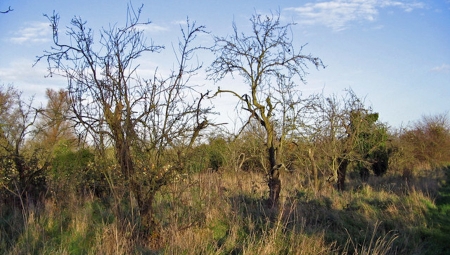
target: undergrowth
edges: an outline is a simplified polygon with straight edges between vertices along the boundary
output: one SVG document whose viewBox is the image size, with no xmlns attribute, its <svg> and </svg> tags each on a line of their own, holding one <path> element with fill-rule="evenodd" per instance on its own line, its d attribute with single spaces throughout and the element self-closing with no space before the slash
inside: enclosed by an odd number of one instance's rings
<svg viewBox="0 0 450 255">
<path fill-rule="evenodd" d="M 12 207 L 0 207 L 0 253 L 5 254 L 444 254 L 450 247 L 450 193 L 449 168 L 446 168 L 447 176 L 424 178 L 406 181 L 397 176 L 373 177 L 366 183 L 350 180 L 348 191 L 338 192 L 331 188 L 321 192 L 315 192 L 308 188 L 296 173 L 284 173 L 283 178 L 284 187 L 278 208 L 267 209 L 266 202 L 268 191 L 261 174 L 246 172 L 210 172 L 191 175 L 186 179 L 165 187 L 158 194 L 154 207 L 156 211 L 159 235 L 137 240 L 134 234 L 136 226 L 132 221 L 120 221 L 104 201 L 92 195 L 81 198 L 71 195 L 64 201 L 56 201 L 50 197 L 40 204 Z M 158 245 L 151 245 L 157 239 Z"/>
</svg>

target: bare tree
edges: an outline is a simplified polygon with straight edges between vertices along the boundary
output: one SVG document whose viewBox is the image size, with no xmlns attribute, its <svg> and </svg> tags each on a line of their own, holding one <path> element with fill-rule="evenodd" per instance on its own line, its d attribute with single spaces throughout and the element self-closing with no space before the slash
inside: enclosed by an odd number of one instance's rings
<svg viewBox="0 0 450 255">
<path fill-rule="evenodd" d="M 100 30 L 99 47 L 94 42 L 93 31 L 79 18 L 74 18 L 67 32 L 67 43 L 63 43 L 58 30 L 59 15 L 48 16 L 53 29 L 53 47 L 42 56 L 38 57 L 37 61 L 44 59 L 48 61 L 49 74 L 57 73 L 67 78 L 69 83 L 68 89 L 79 130 L 93 141 L 101 152 L 108 143 L 112 144 L 120 171 L 119 176 L 128 184 L 138 203 L 142 225 L 146 231 L 152 228 L 153 222 L 152 204 L 155 193 L 170 180 L 171 172 L 181 168 L 180 163 L 177 167 L 163 168 L 160 164 L 160 158 L 166 147 L 191 147 L 202 130 L 209 125 L 206 115 L 211 109 L 202 107 L 202 102 L 207 93 L 202 94 L 195 90 L 195 85 L 189 84 L 191 77 L 201 68 L 201 64 L 188 64 L 200 47 L 191 47 L 193 41 L 199 33 L 205 33 L 204 27 L 188 21 L 186 28 L 182 28 L 182 37 L 178 49 L 174 49 L 178 61 L 176 67 L 167 78 L 155 72 L 152 79 L 141 78 L 138 74 L 137 59 L 146 53 L 159 52 L 165 47 L 152 44 L 148 46 L 143 31 L 138 28 L 150 22 L 139 23 L 142 6 L 136 11 L 129 6 L 127 22 L 123 28 L 114 26 Z M 145 163 L 142 156 L 151 161 Z M 156 157 L 146 157 L 147 153 Z"/>
<path fill-rule="evenodd" d="M 264 16 L 255 13 L 250 20 L 252 24 L 251 34 L 247 35 L 238 31 L 237 26 L 233 23 L 233 34 L 227 37 L 216 37 L 214 50 L 216 57 L 209 69 L 209 78 L 218 81 L 228 75 L 239 74 L 244 80 L 248 87 L 248 94 L 241 95 L 234 91 L 219 88 L 216 94 L 223 93 L 229 93 L 236 97 L 243 105 L 243 109 L 249 113 L 251 118 L 255 119 L 263 126 L 266 133 L 265 142 L 267 149 L 269 165 L 268 176 L 268 185 L 270 189 L 269 203 L 272 208 L 277 204 L 281 187 L 281 182 L 279 176 L 279 168 L 283 165 L 278 162 L 276 154 L 279 147 L 280 136 L 276 132 L 274 116 L 278 104 L 275 99 L 280 95 L 274 90 L 278 87 L 274 84 L 290 84 L 293 79 L 297 78 L 303 82 L 308 62 L 312 63 L 316 68 L 325 67 L 319 58 L 302 54 L 303 46 L 297 51 L 292 42 L 290 29 L 293 24 L 282 25 L 280 21 L 280 15 Z"/>
</svg>

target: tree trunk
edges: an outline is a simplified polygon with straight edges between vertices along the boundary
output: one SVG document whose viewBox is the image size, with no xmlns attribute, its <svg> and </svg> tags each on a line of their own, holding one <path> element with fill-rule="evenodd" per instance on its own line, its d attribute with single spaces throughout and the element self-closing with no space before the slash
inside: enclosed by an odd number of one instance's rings
<svg viewBox="0 0 450 255">
<path fill-rule="evenodd" d="M 279 177 L 279 170 L 281 166 L 281 164 L 277 164 L 276 157 L 276 150 L 275 148 L 272 144 L 269 148 L 269 153 L 270 171 L 268 184 L 269 188 L 269 207 L 272 208 L 276 207 L 278 205 L 280 190 L 281 192 L 281 181 Z"/>
<path fill-rule="evenodd" d="M 131 152 L 130 146 L 127 143 L 127 141 L 121 140 L 119 140 L 116 145 L 116 156 L 118 159 L 120 167 L 121 172 L 123 176 L 127 180 L 131 178 L 134 173 L 134 165 L 132 157 Z"/>
<path fill-rule="evenodd" d="M 364 182 L 368 182 L 369 176 L 370 176 L 370 172 L 368 168 L 364 166 L 360 166 L 360 177 L 363 183 Z"/>
<path fill-rule="evenodd" d="M 26 196 L 25 192 L 26 188 L 27 177 L 26 174 L 26 167 L 23 159 L 22 156 L 19 155 L 18 152 L 15 152 L 12 156 L 16 169 L 19 174 L 19 184 L 17 192 L 22 196 Z"/>
<path fill-rule="evenodd" d="M 154 197 L 154 193 L 150 192 L 145 196 L 142 195 L 141 192 L 136 192 L 136 198 L 138 203 L 140 216 L 142 232 L 145 234 L 149 234 L 152 232 L 155 225 L 154 217 L 152 208 Z"/>
<path fill-rule="evenodd" d="M 135 186 L 136 190 L 134 191 L 139 208 L 140 222 L 140 226 L 139 237 L 143 239 L 151 249 L 160 249 L 162 244 L 161 241 L 161 233 L 155 221 L 153 207 L 152 207 L 156 191 L 157 190 L 151 190 L 147 192 L 142 192 L 139 186 Z"/>
<path fill-rule="evenodd" d="M 337 161 L 339 162 L 338 171 L 338 179 L 337 186 L 339 191 L 341 191 L 345 190 L 345 185 L 346 171 L 349 163 L 348 159 L 343 159 L 341 158 Z"/>
<path fill-rule="evenodd" d="M 312 171 L 313 177 L 313 186 L 315 191 L 318 192 L 319 190 L 319 186 L 318 171 L 317 167 L 315 163 L 314 154 L 313 150 L 309 149 L 308 151 L 308 155 L 311 162 Z"/>
</svg>

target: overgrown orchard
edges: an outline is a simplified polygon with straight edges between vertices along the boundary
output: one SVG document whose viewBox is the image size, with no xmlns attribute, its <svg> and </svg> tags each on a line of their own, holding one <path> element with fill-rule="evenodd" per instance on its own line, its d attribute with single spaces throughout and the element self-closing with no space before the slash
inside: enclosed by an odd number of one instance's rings
<svg viewBox="0 0 450 255">
<path fill-rule="evenodd" d="M 331 254 L 340 253 L 367 254 L 442 253 L 448 248 L 446 226 L 448 186 L 445 174 L 450 163 L 450 126 L 447 115 L 427 116 L 409 126 L 395 130 L 379 120 L 379 115 L 350 89 L 342 95 L 313 95 L 306 98 L 298 91 L 298 84 L 304 81 L 308 62 L 318 68 L 324 67 L 320 59 L 297 51 L 289 36 L 291 24 L 282 25 L 279 16 L 263 16 L 256 14 L 251 18 L 252 30 L 247 36 L 234 26 L 234 37 L 214 37 L 214 46 L 195 45 L 197 36 L 208 34 L 205 28 L 187 20 L 175 56 L 176 67 L 166 76 L 157 72 L 149 79 L 140 78 L 137 58 L 165 50 L 163 46 L 147 45 L 141 26 L 139 10 L 130 12 L 125 26 L 102 29 L 100 40 L 96 44 L 92 32 L 81 19 L 74 18 L 63 37 L 59 33 L 58 14 L 48 17 L 53 29 L 53 46 L 37 60 L 47 60 L 50 74 L 66 76 L 69 85 L 66 90 L 55 91 L 48 88 L 46 106 L 36 110 L 32 100 L 24 100 L 21 92 L 12 86 L 1 87 L 0 94 L 0 251 L 10 254 L 131 254 L 153 252 L 172 254 Z M 201 63 L 190 63 L 201 52 L 211 50 L 217 58 L 207 70 L 210 80 L 219 80 L 231 73 L 242 75 L 249 91 L 243 95 L 226 88 L 218 89 L 214 94 L 191 81 L 204 68 Z M 232 95 L 243 108 L 237 114 L 243 123 L 235 133 L 212 121 L 214 98 L 223 93 Z"/>
</svg>

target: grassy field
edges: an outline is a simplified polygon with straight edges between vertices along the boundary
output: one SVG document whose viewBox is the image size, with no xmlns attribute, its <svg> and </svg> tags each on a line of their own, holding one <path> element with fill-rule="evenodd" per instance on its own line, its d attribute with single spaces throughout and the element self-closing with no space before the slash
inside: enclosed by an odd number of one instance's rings
<svg viewBox="0 0 450 255">
<path fill-rule="evenodd" d="M 111 201 L 100 200 L 94 196 L 77 197 L 71 193 L 58 201 L 50 198 L 37 205 L 23 205 L 23 209 L 0 207 L 0 253 L 5 254 L 443 254 L 450 249 L 450 168 L 425 172 L 411 179 L 406 179 L 392 173 L 382 177 L 371 177 L 366 185 L 355 179 L 349 178 L 347 191 L 339 192 L 330 186 L 323 186 L 320 192 L 313 192 L 298 172 L 284 172 L 282 176 L 283 186 L 279 208 L 269 210 L 265 205 L 268 193 L 262 174 L 247 172 L 222 171 L 193 174 L 186 179 L 165 187 L 158 195 L 154 207 L 156 211 L 158 228 L 147 240 L 137 240 L 132 234 L 139 223 L 134 207 L 123 210 L 122 214 L 128 221 L 117 221 Z"/>
</svg>

